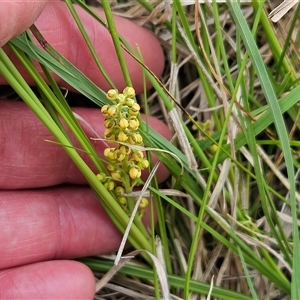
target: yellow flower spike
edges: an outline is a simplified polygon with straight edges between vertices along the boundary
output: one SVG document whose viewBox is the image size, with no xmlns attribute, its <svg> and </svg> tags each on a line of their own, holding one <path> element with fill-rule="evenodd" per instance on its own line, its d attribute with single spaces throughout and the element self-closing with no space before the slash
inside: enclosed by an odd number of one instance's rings
<svg viewBox="0 0 300 300">
<path fill-rule="evenodd" d="M 119 124 L 119 125 L 122 129 L 126 129 L 129 125 L 129 123 L 127 119 L 124 118 L 120 119 Z"/>
<path fill-rule="evenodd" d="M 115 191 L 117 195 L 121 195 L 125 193 L 125 191 L 124 187 L 120 186 L 117 186 L 115 190 Z"/>
<path fill-rule="evenodd" d="M 142 198 L 139 205 L 139 208 L 145 208 L 148 204 L 149 203 L 147 199 L 146 198 Z"/>
<path fill-rule="evenodd" d="M 127 200 L 126 197 L 122 196 L 118 198 L 118 202 L 122 205 L 126 205 L 127 204 Z"/>
<path fill-rule="evenodd" d="M 126 142 L 128 138 L 128 137 L 125 133 L 121 131 L 118 135 L 118 141 L 122 142 Z"/>
<path fill-rule="evenodd" d="M 126 96 L 131 98 L 135 96 L 135 92 L 134 88 L 130 87 L 126 87 L 123 91 L 123 94 L 127 95 Z"/>
<path fill-rule="evenodd" d="M 139 125 L 140 125 L 139 121 L 135 118 L 134 119 L 130 119 L 129 122 L 129 127 L 134 130 L 138 129 Z"/>
<path fill-rule="evenodd" d="M 116 112 L 117 112 L 117 108 L 115 106 L 111 106 L 111 108 L 110 106 L 107 112 L 108 116 L 112 117 L 115 116 Z"/>
<path fill-rule="evenodd" d="M 112 191 L 113 190 L 115 185 L 113 181 L 109 181 L 104 183 L 104 187 L 109 191 Z"/>
<path fill-rule="evenodd" d="M 118 94 L 117 90 L 113 89 L 110 89 L 107 93 L 106 95 L 107 99 L 111 100 L 112 101 L 116 100 Z"/>
<path fill-rule="evenodd" d="M 122 181 L 122 175 L 120 171 L 118 170 L 116 171 L 115 171 L 111 173 L 111 177 L 116 181 Z"/>
<path fill-rule="evenodd" d="M 129 176 L 133 179 L 140 178 L 141 176 L 141 171 L 139 167 L 137 166 L 130 168 L 129 172 Z"/>
<path fill-rule="evenodd" d="M 107 180 L 107 177 L 105 173 L 102 172 L 96 175 L 96 176 L 99 181 L 103 183 Z"/>
</svg>

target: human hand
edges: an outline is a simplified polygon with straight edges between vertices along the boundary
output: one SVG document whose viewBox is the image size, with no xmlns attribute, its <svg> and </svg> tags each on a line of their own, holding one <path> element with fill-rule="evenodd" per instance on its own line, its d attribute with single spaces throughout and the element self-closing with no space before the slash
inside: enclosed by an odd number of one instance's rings
<svg viewBox="0 0 300 300">
<path fill-rule="evenodd" d="M 0 149 L 0 226 L 1 230 L 0 257 L 0 299 L 93 299 L 95 287 L 93 274 L 87 267 L 75 261 L 66 259 L 115 251 L 119 245 L 121 236 L 92 192 L 87 186 L 83 177 L 60 146 L 45 142 L 45 139 L 53 139 L 48 131 L 27 107 L 21 102 L 0 101 L 0 134 L 1 138 Z M 49 42 L 105 91 L 108 86 L 93 63 L 92 59 L 65 6 L 62 2 L 47 3 L 46 1 L 24 2 L 5 2 L 1 4 L 0 17 L 0 46 L 25 29 L 42 13 L 36 23 L 39 29 Z M 146 64 L 158 75 L 163 71 L 163 54 L 157 41 L 149 32 L 126 20 L 115 18 L 120 32 L 132 45 L 139 44 Z M 78 10 L 103 63 L 119 89 L 123 88 L 124 84 L 109 34 L 97 23 L 82 11 Z M 98 109 L 77 108 L 73 110 L 87 120 L 100 135 L 103 131 L 103 117 Z M 140 68 L 130 57 L 126 56 L 134 87 L 138 93 L 142 90 L 142 74 Z M 168 138 L 169 134 L 166 126 L 154 118 L 150 118 L 150 125 Z M 158 172 L 160 182 L 167 177 L 167 170 L 163 168 Z M 99 153 L 103 152 L 102 143 L 94 141 L 94 145 Z M 27 77 L 21 66 L 17 67 Z M 5 84 L 4 79 L 0 78 L 0 84 Z M 34 84 L 28 77 L 29 84 Z"/>
</svg>

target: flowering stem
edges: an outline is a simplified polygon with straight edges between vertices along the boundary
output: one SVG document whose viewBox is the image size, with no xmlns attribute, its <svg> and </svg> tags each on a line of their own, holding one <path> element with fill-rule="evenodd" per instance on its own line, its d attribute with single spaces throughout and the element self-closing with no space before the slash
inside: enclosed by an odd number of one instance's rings
<svg viewBox="0 0 300 300">
<path fill-rule="evenodd" d="M 110 176 L 103 173 L 97 175 L 98 178 L 110 192 L 114 192 L 117 196 L 117 200 L 120 205 L 128 215 L 132 214 L 136 204 L 136 200 L 132 197 L 126 197 L 125 194 L 131 193 L 136 185 L 142 183 L 141 176 L 142 170 L 149 167 L 149 163 L 142 151 L 138 150 L 136 146 L 142 146 L 143 140 L 138 130 L 140 125 L 139 114 L 140 107 L 135 100 L 135 92 L 132 87 L 128 87 L 123 90 L 123 93 L 118 93 L 116 90 L 112 89 L 107 92 L 107 99 L 112 101 L 112 105 L 104 105 L 101 110 L 102 113 L 105 117 L 104 125 L 106 128 L 104 132 L 105 139 L 117 146 L 104 149 L 104 155 L 107 159 L 108 163 L 107 168 L 110 172 Z M 148 200 L 143 197 L 139 203 L 139 210 L 134 219 L 134 223 L 141 231 L 146 238 L 150 238 L 149 234 L 144 226 L 142 222 L 142 217 L 145 213 L 144 209 L 148 204 Z"/>
</svg>

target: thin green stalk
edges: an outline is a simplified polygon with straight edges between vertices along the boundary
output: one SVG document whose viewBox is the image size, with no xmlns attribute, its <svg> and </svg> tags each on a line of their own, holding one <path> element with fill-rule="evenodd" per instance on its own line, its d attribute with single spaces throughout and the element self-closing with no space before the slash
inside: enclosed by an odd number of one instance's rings
<svg viewBox="0 0 300 300">
<path fill-rule="evenodd" d="M 119 37 L 117 30 L 111 10 L 109 1 L 102 1 L 102 4 L 105 15 L 107 20 L 108 28 L 110 32 L 117 55 L 123 75 L 126 85 L 131 87 L 132 86 L 132 82 L 131 81 L 130 76 L 127 65 L 122 49 Z"/>
<path fill-rule="evenodd" d="M 115 88 L 115 86 L 113 82 L 110 78 L 108 74 L 101 63 L 93 45 L 92 44 L 90 39 L 75 9 L 73 3 L 69 0 L 64 1 L 67 5 L 72 15 L 72 16 L 76 23 L 84 39 L 86 44 L 90 51 L 95 62 L 101 73 L 111 88 Z"/>
<path fill-rule="evenodd" d="M 173 64 L 176 64 L 177 58 L 177 46 L 176 48 L 177 40 L 177 26 L 176 28 L 177 12 L 176 7 L 177 6 L 173 5 L 172 10 L 172 45 L 171 56 L 171 60 Z"/>
<path fill-rule="evenodd" d="M 228 84 L 231 91 L 233 91 L 234 87 L 229 65 L 227 59 L 227 55 L 226 50 L 224 46 L 223 37 L 224 35 L 220 21 L 218 10 L 218 5 L 215 0 L 214 2 L 213 0 L 213 14 L 215 25 L 215 29 L 217 34 L 216 37 L 216 42 L 218 45 L 221 52 L 222 59 L 221 59 L 224 66 L 224 68 Z"/>
<path fill-rule="evenodd" d="M 292 286 L 292 291 L 291 295 L 293 299 L 300 299 L 300 269 L 297 267 L 300 263 L 300 250 L 299 231 L 297 223 L 297 208 L 295 182 L 293 162 L 288 136 L 285 125 L 276 96 L 271 84 L 262 59 L 258 51 L 257 46 L 252 38 L 250 31 L 246 22 L 238 5 L 227 0 L 227 2 L 229 9 L 238 29 L 240 30 L 242 38 L 255 68 L 266 98 L 270 106 L 274 122 L 282 147 L 287 168 L 288 178 L 290 182 L 290 190 L 291 212 L 293 223 L 293 263 Z M 260 177 L 261 182 L 265 182 L 261 174 L 259 167 L 259 162 L 257 161 L 256 169 L 257 173 Z M 254 154 L 256 150 L 254 146 L 253 152 Z M 257 157 L 253 158 L 257 160 Z M 261 192 L 264 193 L 263 189 Z"/>
<path fill-rule="evenodd" d="M 287 50 L 291 41 L 291 38 L 296 26 L 296 24 L 298 21 L 299 16 L 300 12 L 300 5 L 297 5 L 297 6 L 295 13 L 294 11 L 293 18 L 290 24 L 290 28 L 285 39 L 285 40 L 277 65 L 277 74 L 276 78 L 278 79 L 280 70 L 284 59 L 286 55 Z"/>
<path fill-rule="evenodd" d="M 260 16 L 260 20 L 261 24 L 263 27 L 263 31 L 270 45 L 270 48 L 272 52 L 274 58 L 278 63 L 283 50 L 282 52 L 282 47 L 278 39 L 273 26 L 265 11 L 264 10 Z M 285 56 L 281 64 L 282 68 L 280 69 L 280 73 L 283 77 L 286 73 L 290 73 L 293 75 L 292 76 L 291 80 L 294 81 L 297 77 L 297 73 L 294 69 L 289 59 Z M 261 7 L 261 1 L 252 1 L 252 4 L 255 10 L 255 14 Z"/>
</svg>

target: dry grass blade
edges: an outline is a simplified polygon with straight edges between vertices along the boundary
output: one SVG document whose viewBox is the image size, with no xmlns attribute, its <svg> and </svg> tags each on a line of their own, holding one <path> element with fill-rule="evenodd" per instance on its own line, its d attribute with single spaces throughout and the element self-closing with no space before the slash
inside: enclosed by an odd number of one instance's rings
<svg viewBox="0 0 300 300">
<path fill-rule="evenodd" d="M 270 12 L 269 17 L 272 21 L 276 23 L 277 22 L 294 6 L 298 3 L 300 2 L 296 0 L 285 0 L 273 10 Z"/>
<path fill-rule="evenodd" d="M 191 169 L 191 170 L 196 171 L 198 167 L 198 165 L 195 158 L 191 147 L 183 128 L 181 122 L 179 115 L 178 117 L 178 112 L 176 108 L 175 108 L 170 111 L 169 115 L 172 121 L 174 129 L 177 134 L 177 136 L 180 146 L 181 146 L 184 153 L 187 158 L 188 164 Z"/>
<path fill-rule="evenodd" d="M 107 274 L 102 277 L 102 279 L 97 282 L 96 287 L 96 291 L 98 291 L 104 287 L 118 271 L 120 269 L 126 264 L 134 257 L 139 254 L 143 252 L 147 253 L 149 255 L 153 262 L 158 276 L 161 288 L 161 299 L 166 299 L 164 300 L 172 299 L 170 298 L 169 287 L 168 282 L 165 270 L 163 266 L 159 260 L 152 254 L 147 251 L 141 250 L 136 250 L 129 253 L 124 257 L 121 258 L 118 264 L 111 268 L 107 273 Z"/>
<path fill-rule="evenodd" d="M 277 166 L 273 163 L 269 157 L 262 148 L 258 146 L 257 149 L 261 157 L 266 163 L 269 166 L 273 173 L 287 189 L 288 191 L 290 188 L 290 184 L 288 180 L 280 171 Z M 297 199 L 300 203 L 300 195 L 297 191 L 296 196 Z"/>
</svg>

